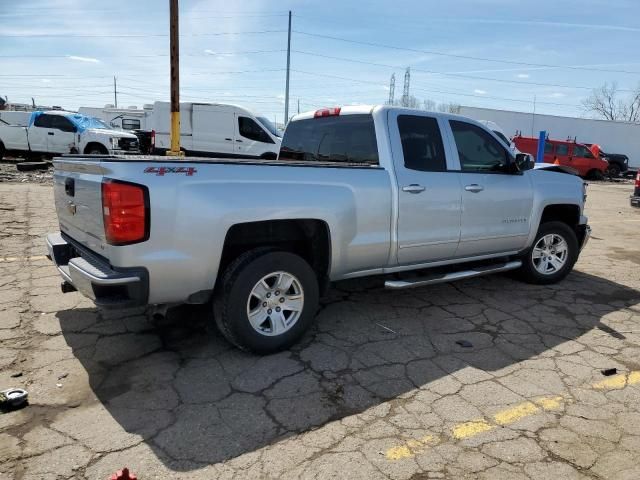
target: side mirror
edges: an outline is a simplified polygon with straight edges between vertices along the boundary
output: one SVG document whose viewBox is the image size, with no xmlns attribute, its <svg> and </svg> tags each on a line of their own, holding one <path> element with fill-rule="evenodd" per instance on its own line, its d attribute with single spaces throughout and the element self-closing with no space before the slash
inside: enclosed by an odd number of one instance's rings
<svg viewBox="0 0 640 480">
<path fill-rule="evenodd" d="M 533 163 L 530 155 L 525 153 L 517 153 L 515 157 L 515 164 L 519 171 L 525 171 L 533 168 Z"/>
</svg>

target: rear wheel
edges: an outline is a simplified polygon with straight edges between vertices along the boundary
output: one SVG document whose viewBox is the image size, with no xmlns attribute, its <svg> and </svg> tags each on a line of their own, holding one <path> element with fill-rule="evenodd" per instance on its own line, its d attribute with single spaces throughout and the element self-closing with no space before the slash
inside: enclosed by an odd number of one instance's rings
<svg viewBox="0 0 640 480">
<path fill-rule="evenodd" d="M 620 175 L 621 171 L 621 170 L 618 164 L 612 163 L 611 165 L 610 163 L 606 171 L 606 175 L 612 178 L 616 178 Z"/>
<path fill-rule="evenodd" d="M 315 273 L 306 261 L 292 253 L 265 248 L 260 248 L 247 252 L 234 261 L 226 270 L 221 279 L 219 288 L 214 299 L 214 316 L 221 333 L 232 343 L 242 349 L 261 354 L 267 354 L 285 349 L 293 345 L 310 326 L 316 313 L 319 297 L 318 282 Z"/>
<path fill-rule="evenodd" d="M 0 161 L 2 161 L 4 157 L 5 152 L 5 148 L 3 143 L 0 142 Z"/>
<path fill-rule="evenodd" d="M 569 274 L 578 258 L 579 248 L 575 232 L 566 224 L 562 222 L 552 221 L 541 224 L 532 246 L 521 259 L 523 264 L 518 272 L 520 277 L 528 283 L 541 284 L 550 284 L 558 282 L 563 279 Z"/>
<path fill-rule="evenodd" d="M 590 171 L 587 174 L 586 178 L 592 180 L 603 180 L 604 176 L 603 172 L 599 170 L 594 169 Z"/>
</svg>

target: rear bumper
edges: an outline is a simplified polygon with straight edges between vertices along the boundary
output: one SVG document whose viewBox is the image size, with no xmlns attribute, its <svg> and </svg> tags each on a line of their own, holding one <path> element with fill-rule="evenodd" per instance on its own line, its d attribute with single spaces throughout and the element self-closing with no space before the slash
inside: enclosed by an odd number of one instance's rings
<svg viewBox="0 0 640 480">
<path fill-rule="evenodd" d="M 48 256 L 55 264 L 63 280 L 67 285 L 62 291 L 71 291 L 75 289 L 94 301 L 97 306 L 104 308 L 127 308 L 146 305 L 148 297 L 148 274 L 145 268 L 120 269 L 112 268 L 108 262 L 75 243 L 72 239 L 59 233 L 53 233 L 46 236 Z"/>
<path fill-rule="evenodd" d="M 640 196 L 632 195 L 630 198 L 630 205 L 634 207 L 640 207 Z"/>
</svg>

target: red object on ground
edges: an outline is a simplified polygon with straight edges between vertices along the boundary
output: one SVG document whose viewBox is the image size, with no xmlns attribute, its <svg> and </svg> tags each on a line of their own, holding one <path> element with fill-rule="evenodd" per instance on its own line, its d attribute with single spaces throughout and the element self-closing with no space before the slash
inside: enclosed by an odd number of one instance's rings
<svg viewBox="0 0 640 480">
<path fill-rule="evenodd" d="M 113 474 L 110 478 L 110 480 L 137 480 L 137 476 L 134 474 L 129 472 L 128 467 L 127 469 L 126 467 L 121 470 L 120 470 Z"/>
</svg>

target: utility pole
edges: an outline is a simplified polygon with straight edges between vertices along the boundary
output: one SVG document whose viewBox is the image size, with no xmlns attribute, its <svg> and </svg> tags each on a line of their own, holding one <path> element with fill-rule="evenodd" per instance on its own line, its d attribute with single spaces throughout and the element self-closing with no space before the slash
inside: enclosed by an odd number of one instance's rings
<svg viewBox="0 0 640 480">
<path fill-rule="evenodd" d="M 179 91 L 179 13 L 178 0 L 170 0 L 170 69 L 171 91 L 171 132 L 170 136 L 171 142 L 170 149 L 166 154 L 173 156 L 181 156 L 180 145 L 180 114 Z"/>
<path fill-rule="evenodd" d="M 536 95 L 534 95 L 533 104 L 532 124 L 531 131 L 531 135 L 533 138 L 534 134 L 535 125 L 536 107 Z"/>
<path fill-rule="evenodd" d="M 300 111 L 300 100 L 298 97 L 297 102 L 297 112 L 299 115 Z"/>
<path fill-rule="evenodd" d="M 388 105 L 392 105 L 394 104 L 395 88 L 395 73 L 393 73 L 390 80 L 389 93 Z"/>
<path fill-rule="evenodd" d="M 290 10 L 288 13 L 288 32 L 287 55 L 286 77 L 285 98 L 285 117 L 284 121 L 285 127 L 288 122 L 289 116 L 289 93 L 290 71 L 290 58 L 291 40 L 291 36 L 292 14 Z"/>
<path fill-rule="evenodd" d="M 114 104 L 115 108 L 118 108 L 117 95 L 117 81 L 116 76 L 113 77 L 114 83 Z"/>
<path fill-rule="evenodd" d="M 409 102 L 410 90 L 410 68 L 409 66 L 406 70 L 404 78 L 404 84 L 402 100 L 402 105 L 403 107 L 407 107 Z"/>
</svg>

